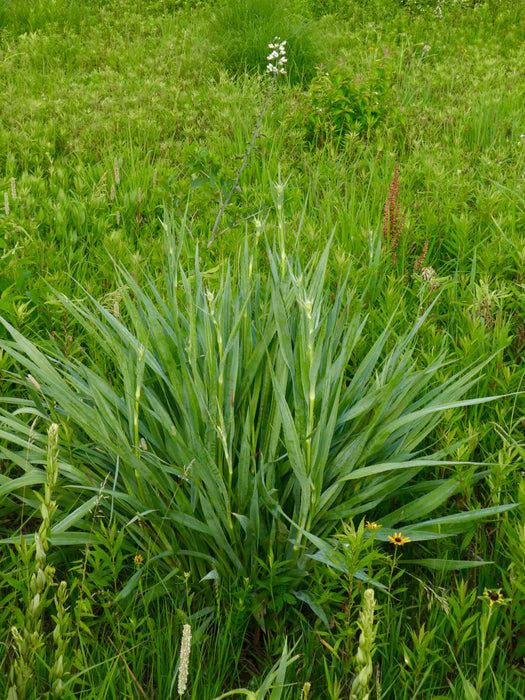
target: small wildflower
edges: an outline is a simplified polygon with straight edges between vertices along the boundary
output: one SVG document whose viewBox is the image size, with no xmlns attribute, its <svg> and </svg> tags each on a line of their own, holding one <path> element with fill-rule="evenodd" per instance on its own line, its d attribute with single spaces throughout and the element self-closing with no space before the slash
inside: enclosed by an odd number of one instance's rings
<svg viewBox="0 0 525 700">
<path fill-rule="evenodd" d="M 16 183 L 16 179 L 13 177 L 12 176 L 10 183 L 11 181 L 11 195 L 13 200 L 16 200 L 17 198 Z"/>
<path fill-rule="evenodd" d="M 397 546 L 406 544 L 406 543 L 410 542 L 410 538 L 408 537 L 403 537 L 401 532 L 397 533 L 395 533 L 393 537 L 389 535 L 388 538 L 391 542 Z"/>
<path fill-rule="evenodd" d="M 371 522 L 367 521 L 366 520 L 365 525 L 368 529 L 373 530 L 378 529 L 382 527 L 382 525 L 375 522 Z"/>
<path fill-rule="evenodd" d="M 137 565 L 141 565 L 143 562 L 143 558 L 141 554 L 137 554 L 134 558 L 134 563 Z"/>
<path fill-rule="evenodd" d="M 485 589 L 483 594 L 483 598 L 489 602 L 490 608 L 495 604 L 507 604 L 510 600 L 505 598 L 500 589 L 495 590 Z"/>
<path fill-rule="evenodd" d="M 8 216 L 9 216 L 10 212 L 9 203 L 9 199 L 8 194 L 6 191 L 4 194 L 4 203 L 5 215 Z"/>
</svg>

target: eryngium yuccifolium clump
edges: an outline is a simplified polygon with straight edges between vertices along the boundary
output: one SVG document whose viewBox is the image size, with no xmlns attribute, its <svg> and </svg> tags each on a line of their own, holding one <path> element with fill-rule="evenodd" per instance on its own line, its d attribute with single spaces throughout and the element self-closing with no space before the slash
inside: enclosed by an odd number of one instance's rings
<svg viewBox="0 0 525 700">
<path fill-rule="evenodd" d="M 376 633 L 376 629 L 374 625 L 374 616 L 375 602 L 373 589 L 370 588 L 365 590 L 362 608 L 359 617 L 358 625 L 361 631 L 358 650 L 355 657 L 356 671 L 356 676 L 352 684 L 351 693 L 352 700 L 368 700 L 370 696 L 369 690 L 369 686 L 373 671 L 373 662 L 374 644 Z"/>
<path fill-rule="evenodd" d="M 191 627 L 188 623 L 183 626 L 183 632 L 180 651 L 180 660 L 178 676 L 178 693 L 180 697 L 185 693 L 187 686 L 191 640 Z"/>
</svg>

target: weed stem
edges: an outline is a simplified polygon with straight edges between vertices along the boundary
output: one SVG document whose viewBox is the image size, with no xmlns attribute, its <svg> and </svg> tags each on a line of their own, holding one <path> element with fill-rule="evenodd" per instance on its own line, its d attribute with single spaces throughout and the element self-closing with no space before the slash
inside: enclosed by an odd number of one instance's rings
<svg viewBox="0 0 525 700">
<path fill-rule="evenodd" d="M 237 176 L 228 195 L 228 196 L 221 206 L 217 215 L 212 231 L 211 237 L 208 243 L 208 248 L 212 245 L 221 216 L 224 210 L 228 204 L 238 184 L 256 142 L 269 101 L 273 92 L 276 74 L 272 74 L 272 78 L 266 99 L 250 143 L 242 163 L 238 171 Z"/>
</svg>

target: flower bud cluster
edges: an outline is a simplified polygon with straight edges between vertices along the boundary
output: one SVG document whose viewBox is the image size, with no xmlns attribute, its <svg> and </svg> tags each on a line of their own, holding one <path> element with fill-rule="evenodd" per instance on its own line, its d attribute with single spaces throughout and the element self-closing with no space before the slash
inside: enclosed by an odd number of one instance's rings
<svg viewBox="0 0 525 700">
<path fill-rule="evenodd" d="M 52 683 L 53 698 L 61 698 L 64 692 L 64 677 L 66 673 L 64 665 L 67 651 L 67 644 L 69 636 L 69 628 L 70 614 L 67 608 L 67 599 L 68 595 L 66 582 L 62 581 L 58 587 L 55 597 L 56 617 L 53 618 L 56 624 L 52 634 L 55 647 L 54 654 L 54 663 L 52 667 L 50 676 Z"/>
<path fill-rule="evenodd" d="M 26 697 L 26 687 L 31 677 L 35 677 L 35 668 L 37 652 L 45 643 L 43 620 L 43 614 L 49 603 L 47 599 L 48 592 L 54 585 L 55 568 L 47 564 L 47 554 L 50 545 L 49 540 L 52 527 L 52 519 L 57 506 L 53 498 L 53 491 L 58 479 L 58 424 L 51 424 L 48 433 L 48 449 L 46 467 L 47 476 L 43 496 L 37 494 L 40 500 L 41 523 L 38 531 L 35 535 L 33 545 L 28 550 L 22 537 L 19 550 L 22 558 L 28 565 L 31 557 L 34 557 L 34 567 L 29 580 L 29 600 L 25 613 L 24 627 L 20 631 L 14 626 L 11 631 L 15 647 L 15 657 L 9 673 L 10 687 L 8 693 L 9 700 L 17 700 Z M 53 635 L 56 647 L 55 662 L 51 670 L 52 696 L 55 699 L 63 696 L 64 657 L 67 623 L 69 618 L 65 605 L 67 591 L 66 584 L 62 583 L 58 588 L 55 601 L 57 611 L 56 626 Z"/>
<path fill-rule="evenodd" d="M 267 57 L 268 62 L 267 69 L 267 73 L 278 74 L 286 74 L 285 65 L 287 61 L 286 54 L 286 41 L 280 41 L 280 37 L 276 37 L 273 42 L 268 45 L 272 52 Z"/>
<path fill-rule="evenodd" d="M 373 670 L 373 664 L 374 644 L 376 633 L 376 626 L 374 622 L 375 599 L 373 589 L 365 589 L 363 603 L 359 618 L 358 625 L 361 631 L 359 639 L 359 644 L 355 659 L 356 669 L 356 675 L 353 681 L 351 689 L 351 696 L 352 700 L 369 700 L 370 697 L 369 686 Z"/>
</svg>

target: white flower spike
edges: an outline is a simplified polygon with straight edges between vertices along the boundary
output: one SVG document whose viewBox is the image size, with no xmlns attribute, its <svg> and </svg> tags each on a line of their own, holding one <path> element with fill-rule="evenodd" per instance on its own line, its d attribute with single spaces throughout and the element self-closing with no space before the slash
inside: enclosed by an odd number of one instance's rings
<svg viewBox="0 0 525 700">
<path fill-rule="evenodd" d="M 271 52 L 267 57 L 268 62 L 267 68 L 267 72 L 273 74 L 285 74 L 286 72 L 284 65 L 287 61 L 286 56 L 286 40 L 281 43 L 280 37 L 275 37 L 273 41 L 268 46 Z"/>
</svg>

